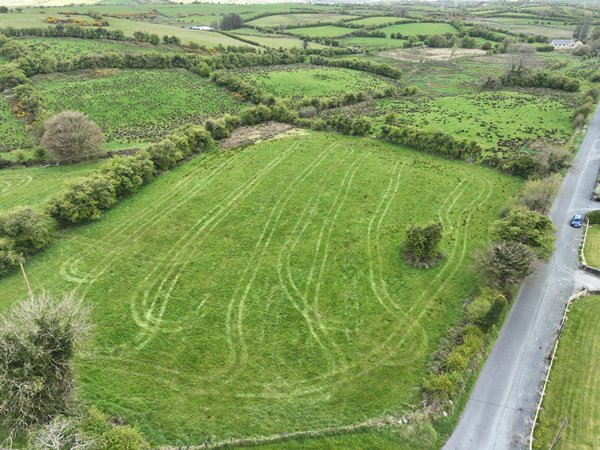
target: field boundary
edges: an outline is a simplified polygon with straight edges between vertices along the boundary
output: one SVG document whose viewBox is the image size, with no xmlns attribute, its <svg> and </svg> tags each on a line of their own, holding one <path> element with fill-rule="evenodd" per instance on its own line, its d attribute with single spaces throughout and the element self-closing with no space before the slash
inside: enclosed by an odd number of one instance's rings
<svg viewBox="0 0 600 450">
<path fill-rule="evenodd" d="M 533 450 L 534 434 L 539 414 L 551 372 L 551 371 L 556 354 L 561 335 L 568 317 L 569 308 L 572 302 L 582 297 L 595 294 L 600 294 L 600 291 L 596 290 L 590 290 L 584 287 L 584 289 L 570 296 L 566 303 L 558 331 L 557 331 L 553 349 L 550 355 L 550 361 L 547 370 L 542 389 L 536 409 L 528 441 L 528 449 Z"/>
</svg>

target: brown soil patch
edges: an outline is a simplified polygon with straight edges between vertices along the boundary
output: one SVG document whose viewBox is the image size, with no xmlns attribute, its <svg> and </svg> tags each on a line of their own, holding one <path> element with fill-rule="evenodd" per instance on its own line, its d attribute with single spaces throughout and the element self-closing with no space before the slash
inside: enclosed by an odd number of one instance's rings
<svg viewBox="0 0 600 450">
<path fill-rule="evenodd" d="M 380 55 L 401 60 L 410 61 L 433 60 L 448 60 L 461 57 L 472 56 L 478 56 L 485 55 L 486 51 L 479 49 L 466 49 L 462 48 L 454 49 L 448 48 L 414 48 L 410 49 L 402 49 L 384 52 Z"/>
<path fill-rule="evenodd" d="M 268 123 L 252 126 L 247 126 L 241 127 L 233 131 L 231 136 L 221 141 L 220 148 L 224 149 L 247 146 L 260 141 L 288 135 L 297 132 L 291 125 L 277 122 L 268 122 Z"/>
</svg>

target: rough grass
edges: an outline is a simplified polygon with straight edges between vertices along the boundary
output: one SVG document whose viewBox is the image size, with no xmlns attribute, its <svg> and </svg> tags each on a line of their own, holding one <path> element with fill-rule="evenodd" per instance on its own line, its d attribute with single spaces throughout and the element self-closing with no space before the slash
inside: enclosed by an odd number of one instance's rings
<svg viewBox="0 0 600 450">
<path fill-rule="evenodd" d="M 67 38 L 54 38 L 45 37 L 41 38 L 32 38 L 20 39 L 18 40 L 34 52 L 61 58 L 70 58 L 84 54 L 94 54 L 111 52 L 130 53 L 151 52 L 170 53 L 174 53 L 182 51 L 178 47 L 161 45 L 139 44 L 123 41 L 100 40 Z"/>
<path fill-rule="evenodd" d="M 23 122 L 14 116 L 4 95 L 0 95 L 0 159 L 3 155 L 2 152 L 9 151 L 19 148 L 29 148 L 32 144 L 30 137 Z"/>
<path fill-rule="evenodd" d="M 311 67 L 309 68 L 289 68 L 262 69 L 246 71 L 241 74 L 244 79 L 254 82 L 260 87 L 278 96 L 289 97 L 305 96 L 310 97 L 317 96 L 338 95 L 347 92 L 372 92 L 377 89 L 388 87 L 388 82 L 382 78 L 363 72 L 344 68 L 324 67 Z"/>
<path fill-rule="evenodd" d="M 302 28 L 297 28 L 288 30 L 288 32 L 297 35 L 301 36 L 318 37 L 326 37 L 333 38 L 349 34 L 353 31 L 353 29 L 331 25 L 325 25 L 323 26 L 318 26 Z"/>
<path fill-rule="evenodd" d="M 562 333 L 539 418 L 534 449 L 548 449 L 564 419 L 568 419 L 568 423 L 555 449 L 559 450 L 580 450 L 597 448 L 600 434 L 600 414 L 597 407 L 600 402 L 600 386 L 598 382 L 598 376 L 600 360 L 600 335 L 597 324 L 600 313 L 600 295 L 580 298 L 572 303 L 566 324 Z"/>
<path fill-rule="evenodd" d="M 385 32 L 388 36 L 393 33 L 400 33 L 404 36 L 413 35 L 436 35 L 448 33 L 456 33 L 457 31 L 455 27 L 447 23 L 428 23 L 420 22 L 418 23 L 413 23 L 392 25 L 387 27 L 381 28 L 378 30 Z"/>
<path fill-rule="evenodd" d="M 402 48 L 404 44 L 404 40 L 384 38 L 372 37 L 349 37 L 347 38 L 343 38 L 339 40 L 341 45 L 347 47 L 360 47 L 366 49 L 373 49 L 378 50 L 398 48 Z"/>
<path fill-rule="evenodd" d="M 370 17 L 354 20 L 346 23 L 368 26 L 372 26 L 383 25 L 391 23 L 398 21 L 409 20 L 398 17 L 390 16 L 376 16 L 374 17 Z"/>
<path fill-rule="evenodd" d="M 108 141 L 126 142 L 142 142 L 159 138 L 178 126 L 236 110 L 240 105 L 229 93 L 207 80 L 184 70 L 139 70 L 113 70 L 67 74 L 57 74 L 37 78 L 36 86 L 51 111 L 73 110 L 85 112 L 104 130 Z"/>
<path fill-rule="evenodd" d="M 38 167 L 0 170 L 0 211 L 16 206 L 25 205 L 41 207 L 48 198 L 62 190 L 66 181 L 87 175 L 101 163 L 96 161 L 64 166 Z"/>
<path fill-rule="evenodd" d="M 584 251 L 584 253 L 587 265 L 597 268 L 600 268 L 600 226 L 596 225 L 589 225 L 587 232 L 586 241 Z"/>
<path fill-rule="evenodd" d="M 383 100 L 379 102 L 381 111 L 394 111 L 398 118 L 397 123 L 438 130 L 464 138 L 476 140 L 485 147 L 490 148 L 496 146 L 499 140 L 544 137 L 564 140 L 568 140 L 573 131 L 570 110 L 563 101 L 546 96 L 507 91 L 467 94 L 456 96 L 439 97 L 434 99 L 409 99 L 398 101 Z"/>
<path fill-rule="evenodd" d="M 94 306 L 95 331 L 88 348 L 76 361 L 82 399 L 140 426 L 154 444 L 198 444 L 208 439 L 263 435 L 349 424 L 389 413 L 402 413 L 421 402 L 417 387 L 440 337 L 460 318 L 464 301 L 478 284 L 471 267 L 473 254 L 489 240 L 488 227 L 521 183 L 515 179 L 463 162 L 441 159 L 374 140 L 313 133 L 261 143 L 242 150 L 205 154 L 161 177 L 105 215 L 101 221 L 61 232 L 50 248 L 28 263 L 28 274 L 34 289 L 73 290 Z M 443 261 L 430 271 L 408 267 L 399 255 L 407 225 L 441 219 L 444 224 Z M 27 295 L 17 273 L 0 280 L 0 309 Z"/>
</svg>

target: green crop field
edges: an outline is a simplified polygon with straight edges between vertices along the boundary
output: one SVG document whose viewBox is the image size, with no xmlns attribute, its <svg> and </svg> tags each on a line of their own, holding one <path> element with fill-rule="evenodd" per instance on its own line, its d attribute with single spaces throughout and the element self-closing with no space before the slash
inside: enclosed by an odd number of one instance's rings
<svg viewBox="0 0 600 450">
<path fill-rule="evenodd" d="M 95 54 L 111 52 L 128 53 L 153 52 L 168 53 L 181 52 L 181 50 L 174 46 L 143 44 L 139 44 L 123 41 L 98 40 L 67 38 L 31 38 L 19 39 L 18 42 L 24 44 L 34 52 L 53 56 L 59 58 L 68 58 L 88 54 Z"/>
<path fill-rule="evenodd" d="M 0 212 L 15 206 L 25 205 L 32 206 L 41 206 L 51 196 L 61 191 L 66 181 L 89 174 L 99 163 L 94 161 L 61 167 L 62 166 L 37 167 L 17 169 L 8 169 L 0 170 Z"/>
<path fill-rule="evenodd" d="M 457 97 L 449 96 L 432 99 L 406 100 L 391 102 L 384 100 L 380 101 L 382 110 L 395 112 L 398 116 L 397 123 L 404 124 L 430 129 L 441 130 L 459 137 L 476 140 L 483 146 L 489 148 L 496 146 L 499 140 L 506 140 L 514 138 L 532 138 L 541 137 L 564 140 L 568 140 L 573 131 L 570 108 L 566 106 L 559 100 L 537 95 L 505 91 L 496 93 L 465 94 Z"/>
<path fill-rule="evenodd" d="M 287 14 L 267 16 L 250 21 L 247 25 L 265 27 L 278 27 L 283 26 L 307 24 L 323 22 L 335 22 L 350 19 L 354 16 L 349 15 L 335 14 L 324 14 Z"/>
<path fill-rule="evenodd" d="M 338 39 L 341 45 L 351 47 L 358 47 L 366 49 L 379 49 L 377 50 L 389 49 L 402 48 L 404 44 L 405 40 L 384 38 L 372 37 L 349 37 L 347 38 Z"/>
<path fill-rule="evenodd" d="M 319 37 L 326 37 L 333 38 L 349 34 L 354 30 L 348 28 L 330 25 L 325 25 L 323 26 L 318 26 L 302 28 L 296 28 L 288 30 L 289 33 L 295 34 L 300 36 Z"/>
<path fill-rule="evenodd" d="M 415 35 L 436 35 L 448 33 L 456 33 L 457 31 L 455 27 L 447 23 L 409 23 L 405 24 L 400 24 L 388 26 L 378 30 L 385 32 L 388 36 L 393 33 L 400 33 L 404 36 Z"/>
<path fill-rule="evenodd" d="M 587 232 L 584 253 L 587 265 L 597 268 L 600 268 L 600 226 L 596 225 L 589 225 Z"/>
<path fill-rule="evenodd" d="M 567 322 L 562 333 L 549 380 L 535 434 L 534 449 L 545 449 L 549 448 L 564 419 L 568 421 L 555 450 L 571 450 L 596 449 L 600 433 L 600 413 L 597 408 L 600 401 L 600 387 L 598 380 L 600 357 L 600 335 L 597 324 L 600 313 L 600 296 L 591 296 L 578 299 L 571 304 Z"/>
<path fill-rule="evenodd" d="M 31 146 L 31 140 L 24 123 L 13 115 L 10 109 L 7 101 L 4 96 L 0 96 L 0 159 L 5 154 L 1 152 L 12 150 L 16 148 L 27 148 Z"/>
<path fill-rule="evenodd" d="M 255 83 L 261 88 L 278 96 L 290 97 L 308 96 L 306 97 L 343 94 L 345 92 L 372 92 L 377 89 L 383 89 L 390 84 L 382 78 L 366 73 L 344 68 L 322 67 L 298 68 L 293 67 L 288 69 L 281 68 L 248 70 L 241 73 L 242 78 Z"/>
<path fill-rule="evenodd" d="M 204 154 L 164 175 L 92 224 L 61 231 L 50 247 L 28 263 L 29 280 L 35 288 L 62 292 L 72 290 L 94 306 L 93 319 L 96 326 L 86 351 L 76 359 L 81 398 L 140 426 L 155 444 L 199 444 L 210 436 L 213 440 L 343 425 L 416 407 L 421 399 L 417 387 L 440 337 L 461 317 L 464 300 L 476 289 L 477 276 L 471 269 L 474 253 L 487 242 L 489 226 L 520 185 L 517 180 L 474 165 L 441 159 L 371 139 L 312 132 L 258 144 L 242 150 Z M 443 261 L 431 270 L 409 267 L 399 255 L 407 225 L 440 219 L 444 225 Z M 1 309 L 27 294 L 17 272 L 0 280 Z"/>
<path fill-rule="evenodd" d="M 184 70 L 110 70 L 106 71 L 61 74 L 39 77 L 36 82 L 36 86 L 46 101 L 47 107 L 54 112 L 65 110 L 81 111 L 89 115 L 104 131 L 108 141 L 127 142 L 142 142 L 159 138 L 175 128 L 186 123 L 198 122 L 210 116 L 217 116 L 227 112 L 235 111 L 240 105 L 229 93 L 207 80 Z"/>
<path fill-rule="evenodd" d="M 403 19 L 399 17 L 387 16 L 382 16 L 380 17 L 376 16 L 374 17 L 370 17 L 354 20 L 346 23 L 357 25 L 372 26 L 379 26 L 389 24 L 398 21 L 409 20 L 407 19 Z"/>
</svg>

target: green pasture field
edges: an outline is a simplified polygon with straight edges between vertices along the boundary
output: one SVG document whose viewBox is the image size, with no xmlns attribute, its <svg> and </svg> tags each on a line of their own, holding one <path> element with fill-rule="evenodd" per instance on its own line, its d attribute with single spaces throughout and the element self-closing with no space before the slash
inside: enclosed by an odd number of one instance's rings
<svg viewBox="0 0 600 450">
<path fill-rule="evenodd" d="M 29 134 L 26 129 L 24 122 L 15 117 L 11 111 L 8 103 L 4 95 L 0 95 L 0 159 L 4 156 L 4 152 L 13 150 L 19 148 L 29 148 L 32 144 Z"/>
<path fill-rule="evenodd" d="M 398 21 L 409 20 L 398 17 L 390 16 L 376 16 L 374 17 L 370 17 L 349 21 L 347 23 L 351 24 L 369 26 L 379 26 L 392 23 Z"/>
<path fill-rule="evenodd" d="M 342 14 L 330 14 L 326 13 L 322 14 L 315 13 L 317 14 L 285 14 L 262 17 L 248 22 L 247 25 L 266 27 L 276 27 L 293 25 L 308 24 L 323 22 L 335 22 L 353 18 L 354 16 Z"/>
<path fill-rule="evenodd" d="M 448 33 L 456 33 L 457 31 L 455 27 L 448 23 L 428 23 L 421 22 L 417 23 L 410 23 L 393 25 L 381 28 L 377 31 L 384 31 L 388 36 L 393 33 L 400 33 L 404 36 L 415 35 L 436 35 Z"/>
<path fill-rule="evenodd" d="M 340 45 L 352 47 L 360 47 L 365 49 L 382 50 L 387 49 L 402 48 L 404 44 L 405 40 L 394 39 L 374 37 L 349 37 L 345 38 L 339 39 Z"/>
<path fill-rule="evenodd" d="M 600 226 L 596 225 L 589 225 L 587 232 L 586 240 L 585 244 L 584 253 L 587 265 L 600 269 Z"/>
<path fill-rule="evenodd" d="M 254 82 L 259 87 L 277 96 L 288 97 L 307 97 L 337 95 L 349 92 L 372 92 L 377 89 L 382 89 L 389 85 L 389 82 L 380 77 L 363 72 L 350 69 L 330 67 L 287 68 L 283 67 L 264 68 L 241 71 L 240 76 L 246 80 Z"/>
<path fill-rule="evenodd" d="M 174 46 L 160 45 L 155 46 L 147 43 L 141 44 L 125 41 L 100 40 L 90 39 L 64 38 L 37 37 L 26 38 L 18 39 L 18 42 L 24 44 L 34 52 L 49 55 L 60 58 L 68 58 L 88 54 L 95 54 L 111 52 L 126 53 L 154 52 L 167 53 L 174 53 L 181 52 L 180 48 Z"/>
<path fill-rule="evenodd" d="M 600 336 L 597 323 L 600 312 L 600 296 L 591 296 L 578 299 L 571 304 L 567 322 L 562 332 L 543 402 L 535 434 L 534 449 L 548 449 L 565 418 L 568 422 L 555 449 L 560 450 L 580 450 L 597 448 L 600 431 L 600 414 L 597 407 L 600 402 L 600 386 L 598 382 L 598 376 L 600 360 Z"/>
<path fill-rule="evenodd" d="M 289 49 L 294 47 L 298 48 L 302 47 L 302 40 L 293 37 L 282 35 L 271 35 L 267 34 L 261 35 L 252 35 L 240 34 L 241 37 L 260 45 L 271 48 L 280 48 Z M 309 42 L 309 48 L 318 49 L 326 48 L 327 46 L 314 42 Z"/>
<path fill-rule="evenodd" d="M 66 181 L 87 175 L 99 166 L 99 161 L 88 162 L 65 166 L 57 166 L 5 169 L 0 170 L 0 211 L 6 210 L 16 206 L 24 206 L 41 207 L 49 198 L 62 190 Z"/>
<path fill-rule="evenodd" d="M 397 114 L 397 123 L 415 126 L 420 128 L 440 130 L 458 137 L 475 140 L 488 149 L 495 147 L 499 141 L 515 138 L 528 138 L 545 137 L 567 141 L 573 132 L 571 120 L 571 109 L 560 100 L 545 96 L 520 92 L 501 91 L 497 92 L 465 94 L 457 96 L 447 96 L 430 99 L 424 98 L 395 101 L 379 100 L 380 111 L 392 111 Z"/>
<path fill-rule="evenodd" d="M 95 120 L 105 133 L 107 140 L 125 143 L 155 140 L 163 136 L 179 126 L 189 123 L 197 123 L 204 119 L 236 111 L 241 105 L 226 91 L 209 81 L 184 70 L 115 70 L 88 71 L 66 74 L 57 74 L 36 77 L 35 84 L 50 111 L 57 113 L 64 110 L 82 111 Z"/>
<path fill-rule="evenodd" d="M 419 406 L 421 398 L 418 387 L 441 337 L 462 317 L 463 303 L 477 288 L 478 278 L 472 267 L 475 253 L 489 242 L 489 226 L 521 184 L 518 180 L 472 164 L 438 158 L 372 139 L 310 132 L 269 141 L 238 150 L 213 152 L 202 155 L 160 177 L 92 224 L 59 231 L 49 248 L 28 262 L 28 277 L 34 289 L 76 293 L 93 307 L 94 330 L 76 364 L 81 399 L 140 427 L 154 444 L 186 445 L 235 437 L 254 436 L 351 424 L 373 417 L 403 413 Z M 427 270 L 409 267 L 400 255 L 406 226 L 440 219 L 444 225 L 443 260 L 434 268 Z M 27 295 L 17 272 L 0 280 L 0 310 Z M 381 435 L 379 443 L 394 438 Z M 351 442 L 343 437 L 330 442 Z"/>
<path fill-rule="evenodd" d="M 295 34 L 300 36 L 319 37 L 326 37 L 333 38 L 349 34 L 353 31 L 353 29 L 331 25 L 325 25 L 323 26 L 316 26 L 312 27 L 298 28 L 287 30 L 290 33 Z"/>
<path fill-rule="evenodd" d="M 545 36 L 551 39 L 568 38 L 572 38 L 574 27 L 562 25 L 558 26 L 552 25 L 520 24 L 512 23 L 507 19 L 504 21 L 493 19 L 482 21 L 479 23 L 484 23 L 488 25 L 495 26 L 504 30 L 516 33 L 523 33 L 533 35 L 538 35 Z"/>
</svg>

